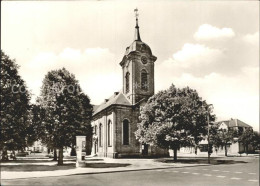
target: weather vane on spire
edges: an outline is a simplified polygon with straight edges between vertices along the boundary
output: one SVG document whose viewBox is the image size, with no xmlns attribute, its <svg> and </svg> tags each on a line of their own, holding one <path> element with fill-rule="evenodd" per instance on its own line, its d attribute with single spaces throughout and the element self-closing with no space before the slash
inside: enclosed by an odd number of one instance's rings
<svg viewBox="0 0 260 186">
<path fill-rule="evenodd" d="M 139 30 L 138 21 L 138 17 L 139 15 L 138 10 L 136 7 L 134 10 L 136 19 L 135 34 L 135 39 L 133 40 L 137 41 L 141 41 Z"/>
<path fill-rule="evenodd" d="M 136 20 L 136 27 L 138 27 L 138 15 L 139 17 L 138 9 L 136 8 L 134 9 Z"/>
<path fill-rule="evenodd" d="M 136 9 L 138 8 L 134 9 L 136 19 L 138 19 L 139 14 L 138 13 L 138 9 Z"/>
</svg>

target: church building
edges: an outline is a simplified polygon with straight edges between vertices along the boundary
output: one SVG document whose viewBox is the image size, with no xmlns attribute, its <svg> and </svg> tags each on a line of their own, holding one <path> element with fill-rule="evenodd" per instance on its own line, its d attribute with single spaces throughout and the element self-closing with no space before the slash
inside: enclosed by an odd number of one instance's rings
<svg viewBox="0 0 260 186">
<path fill-rule="evenodd" d="M 149 98 L 154 95 L 154 63 L 157 58 L 153 54 L 151 48 L 141 40 L 138 23 L 138 16 L 137 9 L 135 9 L 136 21 L 134 40 L 130 46 L 126 48 L 122 61 L 119 63 L 122 69 L 123 81 L 122 91 L 116 92 L 109 98 L 104 100 L 102 104 L 94 107 L 93 119 L 91 124 L 93 128 L 92 151 L 91 153 L 103 157 L 110 157 L 115 158 L 122 157 L 155 156 L 168 156 L 168 150 L 157 147 L 139 143 L 135 136 L 135 132 L 137 129 L 137 124 L 139 121 L 140 107 L 144 105 Z"/>
</svg>

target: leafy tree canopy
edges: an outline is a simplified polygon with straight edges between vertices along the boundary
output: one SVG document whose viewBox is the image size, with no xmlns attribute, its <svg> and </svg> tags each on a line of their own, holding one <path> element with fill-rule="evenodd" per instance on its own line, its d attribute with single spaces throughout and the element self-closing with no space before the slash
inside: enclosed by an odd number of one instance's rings
<svg viewBox="0 0 260 186">
<path fill-rule="evenodd" d="M 247 145 L 251 144 L 251 141 L 252 143 L 254 137 L 254 133 L 252 128 L 246 128 L 243 132 L 239 132 L 238 139 L 239 142 L 246 146 Z"/>
<path fill-rule="evenodd" d="M 43 120 L 45 116 L 45 110 L 37 103 L 38 104 L 33 104 L 31 105 L 30 116 L 30 124 L 27 128 L 27 132 L 28 138 L 27 142 L 28 146 L 32 146 L 35 141 L 40 140 L 41 140 L 41 137 L 44 136 L 44 131 Z"/>
<path fill-rule="evenodd" d="M 259 135 L 256 131 L 255 133 L 252 128 L 246 128 L 244 131 L 240 132 L 238 132 L 238 142 L 240 142 L 245 148 L 245 152 L 248 153 L 248 148 L 250 144 L 254 149 L 257 149 L 258 148 L 260 143 L 258 142 L 260 142 Z"/>
<path fill-rule="evenodd" d="M 253 137 L 251 143 L 250 144 L 255 148 L 253 149 L 257 149 L 260 150 L 260 136 L 259 132 L 255 131 L 253 133 Z"/>
<path fill-rule="evenodd" d="M 229 145 L 235 141 L 234 139 L 238 136 L 238 135 L 237 131 L 231 128 L 223 129 L 225 128 L 220 128 L 220 123 L 215 123 L 210 129 L 210 142 L 215 148 L 224 147 L 225 149 L 225 156 L 227 156 L 227 154 L 228 148 L 227 150 L 228 145 Z"/>
<path fill-rule="evenodd" d="M 15 60 L 10 59 L 8 55 L 6 55 L 1 49 L 1 76 L 0 80 L 1 86 L 1 94 L 0 92 L 1 100 L 1 118 L 0 116 L 1 124 L 1 140 L 0 145 L 2 150 L 6 151 L 6 149 L 11 150 L 22 150 L 26 146 L 27 136 L 27 132 L 26 130 L 30 120 L 29 114 L 30 108 L 29 99 L 30 101 L 30 95 L 28 91 L 24 81 L 18 73 L 18 66 L 15 62 Z"/>
<path fill-rule="evenodd" d="M 77 135 L 83 135 L 90 136 L 92 132 L 90 123 L 93 109 L 88 96 L 83 93 L 80 87 L 78 82 L 73 74 L 69 73 L 65 68 L 59 70 L 55 70 L 48 72 L 43 81 L 43 84 L 41 90 L 41 94 L 38 100 L 41 109 L 45 110 L 44 117 L 42 122 L 44 127 L 44 133 L 42 136 L 42 141 L 51 147 L 62 149 L 65 147 L 72 147 L 75 143 Z"/>
<path fill-rule="evenodd" d="M 188 87 L 181 89 L 177 88 L 172 84 L 168 90 L 161 91 L 156 94 L 150 98 L 146 104 L 141 109 L 140 119 L 140 123 L 138 123 L 138 129 L 135 133 L 136 137 L 140 142 L 145 144 L 156 145 L 163 148 L 168 148 L 177 150 L 180 146 L 184 146 L 197 145 L 204 137 L 207 133 L 207 116 L 209 116 L 209 121 L 215 121 L 215 115 L 209 114 L 211 111 L 210 105 L 207 104 L 206 101 L 201 99 L 198 94 L 197 91 Z"/>
</svg>

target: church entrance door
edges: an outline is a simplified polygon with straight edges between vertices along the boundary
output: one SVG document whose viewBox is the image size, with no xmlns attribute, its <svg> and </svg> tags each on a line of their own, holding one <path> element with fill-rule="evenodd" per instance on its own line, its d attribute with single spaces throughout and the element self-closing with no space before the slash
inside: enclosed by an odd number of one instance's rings
<svg viewBox="0 0 260 186">
<path fill-rule="evenodd" d="M 148 145 L 147 144 L 143 144 L 142 147 L 142 155 L 146 156 L 147 154 L 148 156 Z"/>
</svg>

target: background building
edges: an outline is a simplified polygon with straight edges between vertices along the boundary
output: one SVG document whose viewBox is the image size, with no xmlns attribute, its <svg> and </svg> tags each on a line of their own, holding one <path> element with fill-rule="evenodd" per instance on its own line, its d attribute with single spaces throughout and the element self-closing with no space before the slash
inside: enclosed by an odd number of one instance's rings
<svg viewBox="0 0 260 186">
<path fill-rule="evenodd" d="M 239 132 L 240 134 L 246 130 L 247 128 L 251 128 L 253 131 L 253 128 L 249 125 L 238 119 L 233 119 L 231 118 L 230 120 L 215 122 L 219 125 L 219 129 L 226 130 L 226 131 L 231 130 L 235 131 L 235 130 Z M 230 143 L 227 148 L 228 148 L 228 153 L 235 154 L 239 153 L 243 153 L 245 152 L 245 148 L 241 143 L 237 142 L 232 142 L 234 143 Z M 225 149 L 223 148 L 219 148 L 218 151 L 218 153 L 224 153 Z M 247 150 L 253 150 L 253 149 L 249 144 L 249 149 Z"/>
<path fill-rule="evenodd" d="M 31 146 L 26 149 L 32 152 L 47 152 L 48 150 L 46 146 L 47 145 L 42 144 L 41 141 L 37 140 L 39 141 L 35 141 L 32 146 Z"/>
<path fill-rule="evenodd" d="M 232 118 L 229 120 L 227 120 L 215 122 L 215 126 L 216 125 L 220 126 L 217 128 L 220 130 L 228 131 L 230 130 L 237 131 L 241 134 L 243 132 L 248 128 L 251 128 L 253 131 L 253 128 L 249 125 L 238 119 L 232 119 Z M 234 142 L 228 144 L 227 147 L 227 152 L 228 154 L 232 154 L 245 153 L 245 147 L 235 139 L 234 138 Z M 199 148 L 197 149 L 197 153 L 207 153 L 208 151 L 208 143 L 207 139 L 200 141 Z M 180 149 L 180 152 L 185 153 L 195 153 L 195 148 L 193 147 L 184 147 Z M 224 147 L 214 148 L 213 146 L 213 153 L 222 154 L 226 153 L 225 152 L 225 148 Z M 253 150 L 252 146 L 249 145 L 248 148 L 249 152 Z"/>
</svg>

